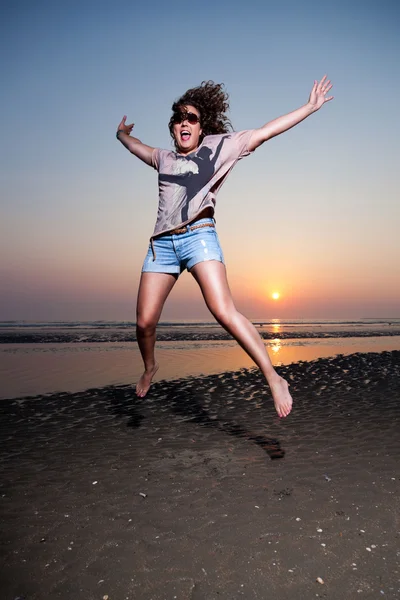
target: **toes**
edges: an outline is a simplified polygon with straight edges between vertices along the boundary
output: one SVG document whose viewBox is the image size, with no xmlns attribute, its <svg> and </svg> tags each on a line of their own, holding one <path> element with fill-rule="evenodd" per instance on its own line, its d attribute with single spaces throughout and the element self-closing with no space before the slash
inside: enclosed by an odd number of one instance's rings
<svg viewBox="0 0 400 600">
<path fill-rule="evenodd" d="M 139 390 L 137 392 L 138 397 L 142 398 L 145 397 L 148 391 L 150 386 L 147 388 L 139 388 Z"/>
<path fill-rule="evenodd" d="M 138 397 L 142 397 L 146 394 L 147 390 L 144 389 L 144 388 L 137 386 L 136 389 L 136 394 Z"/>
<path fill-rule="evenodd" d="M 278 416 L 281 418 L 285 418 L 286 417 L 290 414 L 291 410 L 291 406 L 287 406 L 280 409 L 277 409 Z"/>
</svg>

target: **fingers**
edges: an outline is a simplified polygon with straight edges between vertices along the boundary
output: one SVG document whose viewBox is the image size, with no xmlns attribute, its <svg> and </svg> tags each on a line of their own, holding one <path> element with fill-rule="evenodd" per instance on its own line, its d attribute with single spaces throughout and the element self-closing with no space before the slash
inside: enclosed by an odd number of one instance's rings
<svg viewBox="0 0 400 600">
<path fill-rule="evenodd" d="M 326 93 L 332 88 L 333 84 L 331 84 L 331 80 L 327 80 L 327 75 L 324 75 L 324 76 L 319 83 L 317 87 L 318 87 L 319 91 L 321 91 L 324 93 Z"/>
<path fill-rule="evenodd" d="M 123 129 L 125 126 L 126 116 L 124 116 L 120 122 L 119 127 L 118 125 L 118 129 Z"/>
<path fill-rule="evenodd" d="M 324 75 L 324 76 L 318 84 L 316 91 L 318 95 L 320 94 L 324 96 L 324 102 L 328 102 L 334 98 L 333 96 L 327 97 L 326 96 L 327 93 L 332 89 L 333 85 L 330 80 L 327 80 L 327 75 Z"/>
<path fill-rule="evenodd" d="M 321 91 L 324 97 L 324 102 L 327 102 L 333 99 L 333 96 L 327 97 L 326 98 L 326 94 L 331 90 L 332 86 L 333 88 L 332 83 L 331 85 L 329 81 L 326 83 L 326 87 L 324 86 Z"/>
<path fill-rule="evenodd" d="M 329 86 L 330 82 L 329 80 L 321 89 L 321 92 L 325 94 L 332 88 L 332 84 L 330 85 Z"/>
<path fill-rule="evenodd" d="M 126 121 L 127 117 L 128 116 L 124 115 L 118 127 L 118 130 L 125 130 L 125 131 L 130 133 L 132 130 L 134 126 L 134 123 L 128 124 L 127 126 Z"/>
</svg>

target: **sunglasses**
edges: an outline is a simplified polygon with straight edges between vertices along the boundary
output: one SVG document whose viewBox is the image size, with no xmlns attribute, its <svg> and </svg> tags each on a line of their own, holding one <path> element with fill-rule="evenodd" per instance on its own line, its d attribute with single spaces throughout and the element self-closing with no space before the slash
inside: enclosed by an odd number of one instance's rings
<svg viewBox="0 0 400 600">
<path fill-rule="evenodd" d="M 173 123 L 178 124 L 182 123 L 183 121 L 187 121 L 188 123 L 192 125 L 196 124 L 200 122 L 200 118 L 194 113 L 190 112 L 178 112 L 173 115 Z"/>
</svg>

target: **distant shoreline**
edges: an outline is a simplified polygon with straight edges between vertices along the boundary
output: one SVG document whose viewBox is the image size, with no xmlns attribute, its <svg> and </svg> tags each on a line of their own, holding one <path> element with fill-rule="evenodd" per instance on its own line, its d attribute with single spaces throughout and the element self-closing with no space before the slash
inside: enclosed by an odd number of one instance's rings
<svg viewBox="0 0 400 600">
<path fill-rule="evenodd" d="M 31 330 L 0 331 L 0 344 L 34 344 L 49 343 L 62 344 L 71 343 L 75 344 L 86 343 L 136 342 L 136 335 L 134 330 L 87 330 L 83 329 L 75 330 L 46 330 L 37 331 Z M 371 337 L 387 337 L 400 336 L 400 328 L 388 329 L 377 329 L 325 330 L 321 328 L 316 331 L 311 329 L 298 331 L 289 330 L 281 331 L 263 331 L 259 328 L 261 338 L 268 340 L 277 339 L 317 339 L 340 338 Z M 181 331 L 159 328 L 157 334 L 157 341 L 222 341 L 229 340 L 233 338 L 221 328 L 216 325 L 210 331 L 202 328 L 184 327 Z"/>
</svg>

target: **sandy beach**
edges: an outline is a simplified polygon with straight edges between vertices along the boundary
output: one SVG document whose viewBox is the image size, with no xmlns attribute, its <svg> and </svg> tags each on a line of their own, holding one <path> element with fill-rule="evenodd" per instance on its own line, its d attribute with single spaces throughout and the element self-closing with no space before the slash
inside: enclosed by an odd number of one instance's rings
<svg viewBox="0 0 400 600">
<path fill-rule="evenodd" d="M 293 413 L 286 420 L 278 420 L 262 376 L 254 369 L 156 383 L 146 399 L 137 399 L 131 385 L 111 386 L 72 394 L 62 393 L 1 402 L 1 457 L 2 549 L 1 588 L 4 599 L 61 599 L 158 600 L 307 599 L 400 598 L 399 538 L 400 351 L 326 358 L 279 367 L 280 374 L 289 378 L 295 402 Z"/>
</svg>

